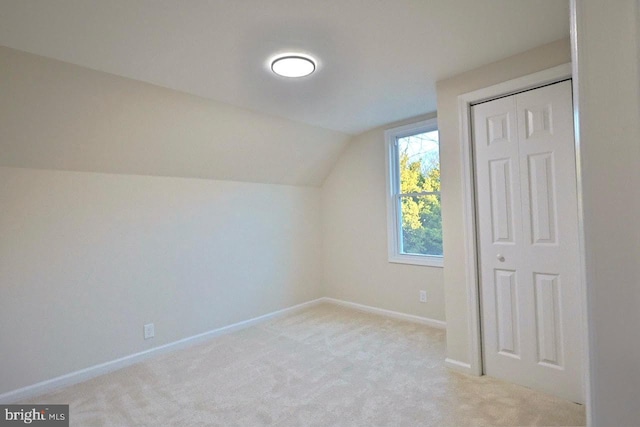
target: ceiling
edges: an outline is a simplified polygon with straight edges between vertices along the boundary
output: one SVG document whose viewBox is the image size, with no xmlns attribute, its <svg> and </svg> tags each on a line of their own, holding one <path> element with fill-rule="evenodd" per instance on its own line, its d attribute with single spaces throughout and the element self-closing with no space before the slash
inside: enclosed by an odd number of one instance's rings
<svg viewBox="0 0 640 427">
<path fill-rule="evenodd" d="M 147 82 L 264 113 L 346 133 L 355 134 L 380 125 L 434 111 L 436 107 L 435 81 L 570 35 L 567 0 L 199 0 L 0 0 L 0 45 Z M 290 80 L 276 76 L 268 70 L 268 60 L 273 54 L 296 50 L 314 56 L 319 60 L 317 72 L 309 77 Z"/>
</svg>

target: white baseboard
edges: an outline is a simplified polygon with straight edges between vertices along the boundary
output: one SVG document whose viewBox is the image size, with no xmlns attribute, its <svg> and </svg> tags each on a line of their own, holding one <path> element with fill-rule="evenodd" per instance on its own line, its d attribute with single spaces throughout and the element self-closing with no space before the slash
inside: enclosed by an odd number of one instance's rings
<svg viewBox="0 0 640 427">
<path fill-rule="evenodd" d="M 325 299 L 319 298 L 313 300 L 260 316 L 212 330 L 127 356 L 83 369 L 15 390 L 0 394 L 0 404 L 8 404 L 28 399 L 51 392 L 57 389 L 79 383 L 134 364 L 162 354 L 189 347 L 218 336 L 239 330 L 306 308 L 320 304 Z"/>
<path fill-rule="evenodd" d="M 469 375 L 478 376 L 472 369 L 471 364 L 463 362 L 449 358 L 445 358 L 445 366 L 453 370 Z"/>
<path fill-rule="evenodd" d="M 446 329 L 446 322 L 442 321 L 419 316 L 388 310 L 365 305 L 342 300 L 326 297 L 324 297 L 319 300 L 326 302 L 351 308 L 361 311 L 367 312 L 397 319 L 418 323 L 439 329 Z"/>
</svg>

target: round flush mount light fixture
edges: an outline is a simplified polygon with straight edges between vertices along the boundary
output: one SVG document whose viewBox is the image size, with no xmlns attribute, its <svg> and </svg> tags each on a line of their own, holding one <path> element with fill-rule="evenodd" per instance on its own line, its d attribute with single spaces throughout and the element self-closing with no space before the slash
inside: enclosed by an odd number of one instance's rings
<svg viewBox="0 0 640 427">
<path fill-rule="evenodd" d="M 277 56 L 271 60 L 271 70 L 278 75 L 285 77 L 303 77 L 312 74 L 316 68 L 316 63 L 315 59 L 307 55 L 295 53 L 290 53 Z"/>
</svg>

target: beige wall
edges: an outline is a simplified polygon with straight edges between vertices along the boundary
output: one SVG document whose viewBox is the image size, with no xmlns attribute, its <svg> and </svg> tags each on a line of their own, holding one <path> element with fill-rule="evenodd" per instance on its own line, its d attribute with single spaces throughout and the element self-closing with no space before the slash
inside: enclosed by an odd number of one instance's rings
<svg viewBox="0 0 640 427">
<path fill-rule="evenodd" d="M 31 384 L 320 297 L 321 285 L 320 189 L 207 180 L 6 168 L 0 168 L 0 348 L 0 394 Z M 155 339 L 143 341 L 142 324 L 155 322 Z"/>
<path fill-rule="evenodd" d="M 463 363 L 469 363 L 468 308 L 466 281 L 465 249 L 463 214 L 463 192 L 461 152 L 459 139 L 458 100 L 459 95 L 500 83 L 571 61 L 569 39 L 545 45 L 445 80 L 437 82 L 438 110 L 438 120 L 440 135 L 441 159 L 442 201 L 445 264 L 444 273 L 444 290 L 446 306 L 447 332 L 447 357 Z"/>
<path fill-rule="evenodd" d="M 0 46 L 0 166 L 23 167 L 113 173 L 190 177 L 296 185 L 320 186 L 348 140 L 348 135 L 254 112 L 156 86 L 21 52 Z"/>
<path fill-rule="evenodd" d="M 384 128 L 377 128 L 356 137 L 351 141 L 326 180 L 322 189 L 322 208 L 324 259 L 323 265 L 324 289 L 326 296 L 400 312 L 444 321 L 444 305 L 441 268 L 389 263 L 387 249 L 386 186 L 386 171 Z M 420 289 L 427 290 L 428 300 L 427 304 L 418 302 Z"/>
<path fill-rule="evenodd" d="M 630 426 L 639 424 L 640 360 L 640 109 L 640 4 L 635 0 L 620 0 L 612 3 L 598 0 L 573 1 L 577 14 L 577 57 L 580 133 L 581 182 L 583 195 L 590 345 L 591 398 L 587 403 L 591 426 Z"/>
</svg>

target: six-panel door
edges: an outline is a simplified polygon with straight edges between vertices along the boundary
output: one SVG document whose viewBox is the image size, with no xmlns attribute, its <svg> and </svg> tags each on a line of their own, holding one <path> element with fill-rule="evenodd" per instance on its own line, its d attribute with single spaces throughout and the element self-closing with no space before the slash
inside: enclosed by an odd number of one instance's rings
<svg viewBox="0 0 640 427">
<path fill-rule="evenodd" d="M 583 402 L 580 328 L 581 316 L 578 288 L 579 273 L 576 180 L 571 88 L 571 81 L 566 81 L 472 106 L 479 257 L 484 369 L 486 374 L 551 393 L 578 402 Z"/>
</svg>

